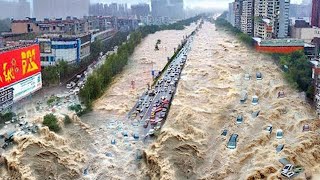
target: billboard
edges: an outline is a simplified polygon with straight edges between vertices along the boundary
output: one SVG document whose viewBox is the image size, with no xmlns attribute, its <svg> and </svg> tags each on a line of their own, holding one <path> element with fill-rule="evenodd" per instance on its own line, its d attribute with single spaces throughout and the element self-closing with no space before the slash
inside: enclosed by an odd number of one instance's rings
<svg viewBox="0 0 320 180">
<path fill-rule="evenodd" d="M 2 53 L 0 53 L 0 111 L 7 107 L 11 105 L 15 102 L 29 95 L 38 90 L 42 88 L 41 70 L 40 59 L 39 46 L 37 45 L 30 46 Z"/>
<path fill-rule="evenodd" d="M 36 74 L 40 72 L 41 70 L 40 58 L 39 45 L 32 45 L 30 46 L 0 53 L 0 88 L 3 88 L 31 76 Z"/>
</svg>

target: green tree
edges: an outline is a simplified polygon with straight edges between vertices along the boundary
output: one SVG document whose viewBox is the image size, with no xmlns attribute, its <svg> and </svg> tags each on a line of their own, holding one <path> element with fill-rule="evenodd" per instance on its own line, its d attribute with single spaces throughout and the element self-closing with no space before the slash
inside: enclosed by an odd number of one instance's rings
<svg viewBox="0 0 320 180">
<path fill-rule="evenodd" d="M 47 126 L 51 131 L 58 132 L 61 130 L 60 126 L 58 125 L 58 121 L 55 115 L 51 114 L 49 114 L 45 116 L 44 117 L 43 125 Z"/>
</svg>

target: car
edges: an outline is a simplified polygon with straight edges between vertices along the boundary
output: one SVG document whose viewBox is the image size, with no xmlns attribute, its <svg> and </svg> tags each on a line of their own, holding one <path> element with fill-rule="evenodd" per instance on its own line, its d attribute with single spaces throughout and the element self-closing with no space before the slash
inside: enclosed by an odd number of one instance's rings
<svg viewBox="0 0 320 180">
<path fill-rule="evenodd" d="M 167 113 L 161 112 L 160 114 L 160 118 L 165 118 L 166 114 Z"/>
<path fill-rule="evenodd" d="M 284 146 L 283 144 L 279 144 L 276 148 L 276 151 L 277 153 L 283 150 Z"/>
<path fill-rule="evenodd" d="M 237 125 L 238 124 L 242 124 L 243 120 L 243 116 L 241 115 L 239 115 L 236 120 Z"/>
<path fill-rule="evenodd" d="M 242 91 L 241 94 L 240 103 L 243 104 L 244 104 L 248 97 L 248 95 L 246 91 Z"/>
<path fill-rule="evenodd" d="M 226 136 L 228 131 L 229 130 L 224 129 L 221 135 L 224 136 Z"/>
<path fill-rule="evenodd" d="M 128 132 L 127 131 L 123 131 L 122 134 L 124 137 L 128 137 Z"/>
<path fill-rule="evenodd" d="M 153 136 L 155 131 L 154 129 L 150 129 L 148 133 L 148 135 Z"/>
<path fill-rule="evenodd" d="M 278 139 L 282 139 L 283 137 L 283 131 L 280 129 L 278 129 L 276 133 L 276 138 Z"/>
<path fill-rule="evenodd" d="M 273 127 L 274 126 L 270 125 L 268 127 L 267 125 L 266 131 L 270 132 L 268 133 L 271 134 L 272 132 Z"/>
<path fill-rule="evenodd" d="M 71 84 L 67 84 L 66 88 L 69 89 L 73 88 L 72 87 L 72 85 Z"/>
<path fill-rule="evenodd" d="M 262 80 L 262 73 L 261 72 L 257 72 L 256 75 L 256 79 L 258 80 Z"/>
<path fill-rule="evenodd" d="M 250 74 L 247 73 L 244 75 L 244 79 L 247 80 L 247 81 L 251 79 L 251 78 Z"/>
<path fill-rule="evenodd" d="M 293 172 L 290 172 L 286 173 L 282 173 L 280 174 L 290 179 L 291 177 L 295 175 L 295 173 Z"/>
<path fill-rule="evenodd" d="M 252 113 L 252 117 L 255 118 L 259 116 L 260 112 L 260 110 L 258 111 L 256 111 Z"/>
<path fill-rule="evenodd" d="M 259 104 L 259 100 L 258 95 L 257 97 L 256 95 L 252 97 L 252 105 L 258 105 Z"/>
<path fill-rule="evenodd" d="M 306 123 L 303 127 L 302 133 L 303 132 L 310 131 L 311 130 L 309 125 L 307 124 Z"/>
<path fill-rule="evenodd" d="M 237 145 L 238 137 L 238 135 L 236 134 L 232 134 L 228 142 L 227 147 L 230 149 L 235 149 Z"/>
<path fill-rule="evenodd" d="M 158 122 L 154 119 L 151 119 L 150 122 L 151 125 L 156 125 L 157 123 Z"/>
<path fill-rule="evenodd" d="M 147 128 L 149 124 L 149 119 L 146 119 L 143 126 L 145 128 Z"/>
<path fill-rule="evenodd" d="M 288 172 L 292 172 L 293 171 L 293 167 L 295 167 L 291 164 L 286 164 L 283 168 L 281 172 L 282 175 L 282 173 L 287 174 Z"/>
</svg>

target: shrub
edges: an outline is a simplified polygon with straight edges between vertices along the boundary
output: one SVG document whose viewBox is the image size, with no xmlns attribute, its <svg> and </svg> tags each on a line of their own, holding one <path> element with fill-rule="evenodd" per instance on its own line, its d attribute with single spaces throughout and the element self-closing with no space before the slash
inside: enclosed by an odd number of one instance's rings
<svg viewBox="0 0 320 180">
<path fill-rule="evenodd" d="M 65 115 L 64 122 L 65 125 L 71 124 L 72 122 L 71 118 L 67 115 Z"/>
<path fill-rule="evenodd" d="M 47 126 L 50 130 L 55 132 L 59 132 L 61 128 L 60 127 L 58 124 L 58 121 L 55 115 L 51 114 L 49 114 L 45 116 L 44 117 L 43 125 Z"/>
</svg>

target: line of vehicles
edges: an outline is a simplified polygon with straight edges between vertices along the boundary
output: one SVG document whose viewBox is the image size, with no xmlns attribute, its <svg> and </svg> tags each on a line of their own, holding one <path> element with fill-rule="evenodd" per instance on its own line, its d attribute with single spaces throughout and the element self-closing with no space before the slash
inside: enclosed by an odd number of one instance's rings
<svg viewBox="0 0 320 180">
<path fill-rule="evenodd" d="M 172 61 L 164 72 L 162 76 L 160 76 L 158 80 L 151 89 L 148 89 L 139 99 L 137 103 L 133 109 L 129 114 L 129 119 L 138 119 L 142 124 L 144 130 L 145 137 L 153 136 L 155 132 L 159 131 L 164 122 L 169 110 L 171 102 L 175 93 L 178 82 L 180 78 L 180 75 L 185 64 L 187 59 L 187 54 L 190 49 L 190 45 L 192 40 L 192 37 L 187 40 L 185 45 L 178 53 L 176 57 Z"/>
</svg>

